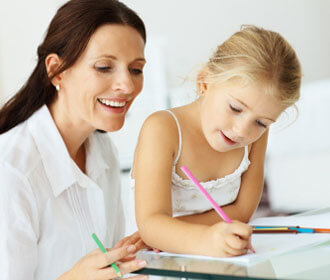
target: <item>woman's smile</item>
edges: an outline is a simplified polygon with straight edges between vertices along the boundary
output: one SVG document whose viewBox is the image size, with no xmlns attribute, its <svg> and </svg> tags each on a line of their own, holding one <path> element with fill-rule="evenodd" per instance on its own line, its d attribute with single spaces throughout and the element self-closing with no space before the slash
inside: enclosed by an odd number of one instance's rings
<svg viewBox="0 0 330 280">
<path fill-rule="evenodd" d="M 128 100 L 120 99 L 111 99 L 101 98 L 97 98 L 98 103 L 102 106 L 103 109 L 109 112 L 116 113 L 121 113 L 125 112 L 127 107 L 126 105 L 128 104 Z"/>
</svg>

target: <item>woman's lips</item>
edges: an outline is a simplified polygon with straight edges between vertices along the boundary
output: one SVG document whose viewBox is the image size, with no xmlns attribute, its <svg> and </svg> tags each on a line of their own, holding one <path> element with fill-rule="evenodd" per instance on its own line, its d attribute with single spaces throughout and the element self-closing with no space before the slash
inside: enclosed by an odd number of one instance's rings
<svg viewBox="0 0 330 280">
<path fill-rule="evenodd" d="M 229 145 L 233 145 L 237 143 L 238 142 L 233 141 L 229 138 L 221 131 L 220 132 L 220 133 L 225 142 Z"/>
<path fill-rule="evenodd" d="M 99 101 L 98 102 L 102 107 L 105 110 L 109 112 L 116 113 L 116 114 L 120 114 L 124 112 L 125 112 L 127 105 L 127 103 L 125 106 L 121 107 L 114 107 L 108 106 L 104 104 Z"/>
</svg>

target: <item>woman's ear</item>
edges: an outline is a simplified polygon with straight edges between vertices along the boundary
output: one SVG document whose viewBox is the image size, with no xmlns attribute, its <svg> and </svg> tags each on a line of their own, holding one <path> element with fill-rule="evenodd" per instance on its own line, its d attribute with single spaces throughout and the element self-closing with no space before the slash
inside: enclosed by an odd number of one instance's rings
<svg viewBox="0 0 330 280">
<path fill-rule="evenodd" d="M 58 55 L 54 53 L 52 53 L 48 55 L 45 60 L 45 64 L 48 77 L 50 77 L 51 79 L 51 83 L 55 86 L 53 87 L 58 88 L 60 85 L 61 79 L 61 75 L 59 74 L 54 77 L 53 76 L 60 66 L 62 62 L 62 61 Z M 52 76 L 53 78 L 51 78 Z"/>
</svg>

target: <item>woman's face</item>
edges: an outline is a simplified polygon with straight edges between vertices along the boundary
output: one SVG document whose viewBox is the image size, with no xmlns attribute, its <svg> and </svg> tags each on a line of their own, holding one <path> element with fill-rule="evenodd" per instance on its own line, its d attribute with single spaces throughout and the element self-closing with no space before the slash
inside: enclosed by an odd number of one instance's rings
<svg viewBox="0 0 330 280">
<path fill-rule="evenodd" d="M 144 42 L 140 34 L 134 28 L 124 25 L 109 24 L 99 27 L 91 37 L 85 50 L 73 66 L 61 73 L 59 79 L 60 89 L 56 102 L 61 102 L 61 114 L 75 126 L 92 130 L 99 129 L 106 131 L 114 131 L 118 130 L 123 126 L 126 114 L 133 101 L 141 91 L 143 84 L 143 68 L 145 64 L 144 51 Z"/>
</svg>

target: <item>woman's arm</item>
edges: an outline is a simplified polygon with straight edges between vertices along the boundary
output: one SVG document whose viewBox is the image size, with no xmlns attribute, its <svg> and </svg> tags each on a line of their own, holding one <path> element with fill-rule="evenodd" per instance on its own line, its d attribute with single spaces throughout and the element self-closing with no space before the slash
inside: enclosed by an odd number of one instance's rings
<svg viewBox="0 0 330 280">
<path fill-rule="evenodd" d="M 268 131 L 266 131 L 257 141 L 253 143 L 249 155 L 249 159 L 251 163 L 247 171 L 242 176 L 241 184 L 237 199 L 232 203 L 222 207 L 226 214 L 232 219 L 244 222 L 248 222 L 259 204 L 262 192 L 264 179 L 264 166 L 268 135 Z M 187 222 L 208 225 L 212 225 L 222 220 L 214 210 L 210 210 L 210 211 L 200 214 L 178 217 L 179 220 Z"/>
<path fill-rule="evenodd" d="M 39 231 L 39 213 L 35 196 L 30 187 L 29 183 L 25 177 L 12 167 L 0 163 L 0 249 L 0 263 L 1 279 L 8 280 L 34 280 L 36 276 L 36 271 L 39 265 L 38 247 Z M 146 262 L 142 260 L 133 260 L 125 261 L 125 257 L 130 256 L 136 252 L 136 246 L 123 246 L 104 254 L 98 249 L 88 254 L 79 260 L 74 267 L 62 275 L 59 279 L 63 280 L 106 279 L 117 278 L 116 272 L 108 265 L 115 261 L 122 260 L 118 265 L 122 274 L 130 273 L 145 266 Z M 130 279 L 143 279 L 143 276 L 137 276 Z M 55 259 L 62 256 L 53 256 Z"/>
<path fill-rule="evenodd" d="M 10 166 L 0 163 L 0 246 L 1 250 L 0 255 L 0 263 L 1 279 L 19 280 L 22 279 L 30 280 L 34 279 L 35 273 L 38 263 L 38 233 L 39 231 L 38 224 L 39 217 L 37 208 L 35 198 L 26 179 L 16 170 Z"/>
</svg>

